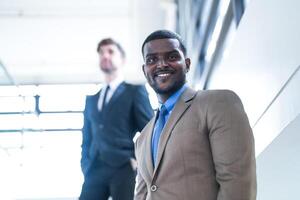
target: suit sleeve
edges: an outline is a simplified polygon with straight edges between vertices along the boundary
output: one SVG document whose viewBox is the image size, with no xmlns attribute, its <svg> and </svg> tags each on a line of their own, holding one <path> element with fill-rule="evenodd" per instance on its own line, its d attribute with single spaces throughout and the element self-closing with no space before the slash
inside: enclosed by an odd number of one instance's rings
<svg viewBox="0 0 300 200">
<path fill-rule="evenodd" d="M 136 87 L 136 90 L 134 96 L 134 117 L 137 130 L 137 131 L 141 132 L 142 130 L 148 122 L 149 122 L 153 115 L 153 110 L 149 101 L 148 94 L 145 87 L 141 85 L 140 85 Z"/>
<path fill-rule="evenodd" d="M 89 151 L 91 143 L 92 136 L 91 131 L 91 127 L 90 122 L 88 119 L 87 111 L 88 103 L 88 98 L 87 96 L 84 112 L 84 122 L 82 132 L 82 142 L 81 149 L 82 147 L 81 158 L 81 168 L 84 175 L 86 174 L 88 165 L 89 165 Z"/>
<path fill-rule="evenodd" d="M 217 199 L 220 200 L 256 200 L 256 170 L 253 134 L 247 117 L 242 104 L 238 96 L 234 93 L 230 91 L 223 91 L 212 97 L 210 102 L 212 102 L 208 108 L 208 122 L 209 136 L 214 164 L 216 172 L 216 179 L 220 186 Z"/>
<path fill-rule="evenodd" d="M 147 188 L 146 183 L 140 173 L 140 168 L 139 163 L 137 163 L 138 167 L 137 165 L 137 174 L 136 178 L 135 191 L 134 200 L 146 200 L 147 192 Z M 135 153 L 137 157 L 137 146 L 138 140 L 135 144 Z"/>
</svg>

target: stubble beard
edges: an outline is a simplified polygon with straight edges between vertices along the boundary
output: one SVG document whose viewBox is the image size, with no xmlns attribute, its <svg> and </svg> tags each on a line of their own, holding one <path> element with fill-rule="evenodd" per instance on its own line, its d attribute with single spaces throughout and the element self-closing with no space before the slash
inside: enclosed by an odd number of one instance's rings
<svg viewBox="0 0 300 200">
<path fill-rule="evenodd" d="M 186 81 L 186 77 L 184 74 L 182 78 L 172 83 L 170 83 L 170 85 L 168 87 L 164 88 L 159 87 L 160 84 L 155 80 L 153 80 L 153 84 L 152 82 L 151 86 L 156 93 L 160 95 L 171 95 L 181 88 L 185 83 Z"/>
</svg>

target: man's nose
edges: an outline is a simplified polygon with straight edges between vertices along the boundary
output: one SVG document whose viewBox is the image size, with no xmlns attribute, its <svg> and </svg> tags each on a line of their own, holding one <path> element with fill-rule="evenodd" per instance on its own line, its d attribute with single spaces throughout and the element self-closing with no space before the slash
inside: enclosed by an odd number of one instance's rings
<svg viewBox="0 0 300 200">
<path fill-rule="evenodd" d="M 107 52 L 103 52 L 101 56 L 103 59 L 109 59 L 110 58 L 110 54 Z"/>
<path fill-rule="evenodd" d="M 164 67 L 168 66 L 166 61 L 165 58 L 161 57 L 160 57 L 158 61 L 158 65 L 156 66 L 160 67 Z"/>
</svg>

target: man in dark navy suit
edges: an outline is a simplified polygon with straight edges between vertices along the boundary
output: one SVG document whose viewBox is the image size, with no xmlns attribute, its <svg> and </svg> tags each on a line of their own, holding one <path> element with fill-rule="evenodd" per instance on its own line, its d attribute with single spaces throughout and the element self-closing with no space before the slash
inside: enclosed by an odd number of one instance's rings
<svg viewBox="0 0 300 200">
<path fill-rule="evenodd" d="M 124 65 L 125 57 L 125 53 L 121 45 L 112 39 L 108 38 L 103 40 L 98 44 L 97 51 L 99 55 L 100 64 L 100 68 L 104 75 L 105 83 L 101 90 L 97 94 L 87 97 L 84 113 L 84 124 L 82 132 L 83 133 L 81 166 L 84 176 L 84 181 L 80 197 L 80 200 L 106 200 L 111 197 L 115 200 L 132 200 L 134 195 L 135 173 L 135 163 L 133 138 L 138 131 L 141 131 L 153 115 L 153 111 L 149 102 L 148 95 L 144 86 L 125 83 L 121 73 L 121 69 Z"/>
</svg>

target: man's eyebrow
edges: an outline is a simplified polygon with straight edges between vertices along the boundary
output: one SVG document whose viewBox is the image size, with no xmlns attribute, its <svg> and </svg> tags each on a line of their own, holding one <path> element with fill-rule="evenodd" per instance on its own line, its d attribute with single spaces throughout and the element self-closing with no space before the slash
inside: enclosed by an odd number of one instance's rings
<svg viewBox="0 0 300 200">
<path fill-rule="evenodd" d="M 145 56 L 146 57 L 155 56 L 161 54 L 165 54 L 178 53 L 178 50 L 173 50 L 164 52 L 150 53 Z"/>
<path fill-rule="evenodd" d="M 148 57 L 157 55 L 157 53 L 149 53 L 148 55 L 147 53 L 145 57 Z"/>
</svg>

